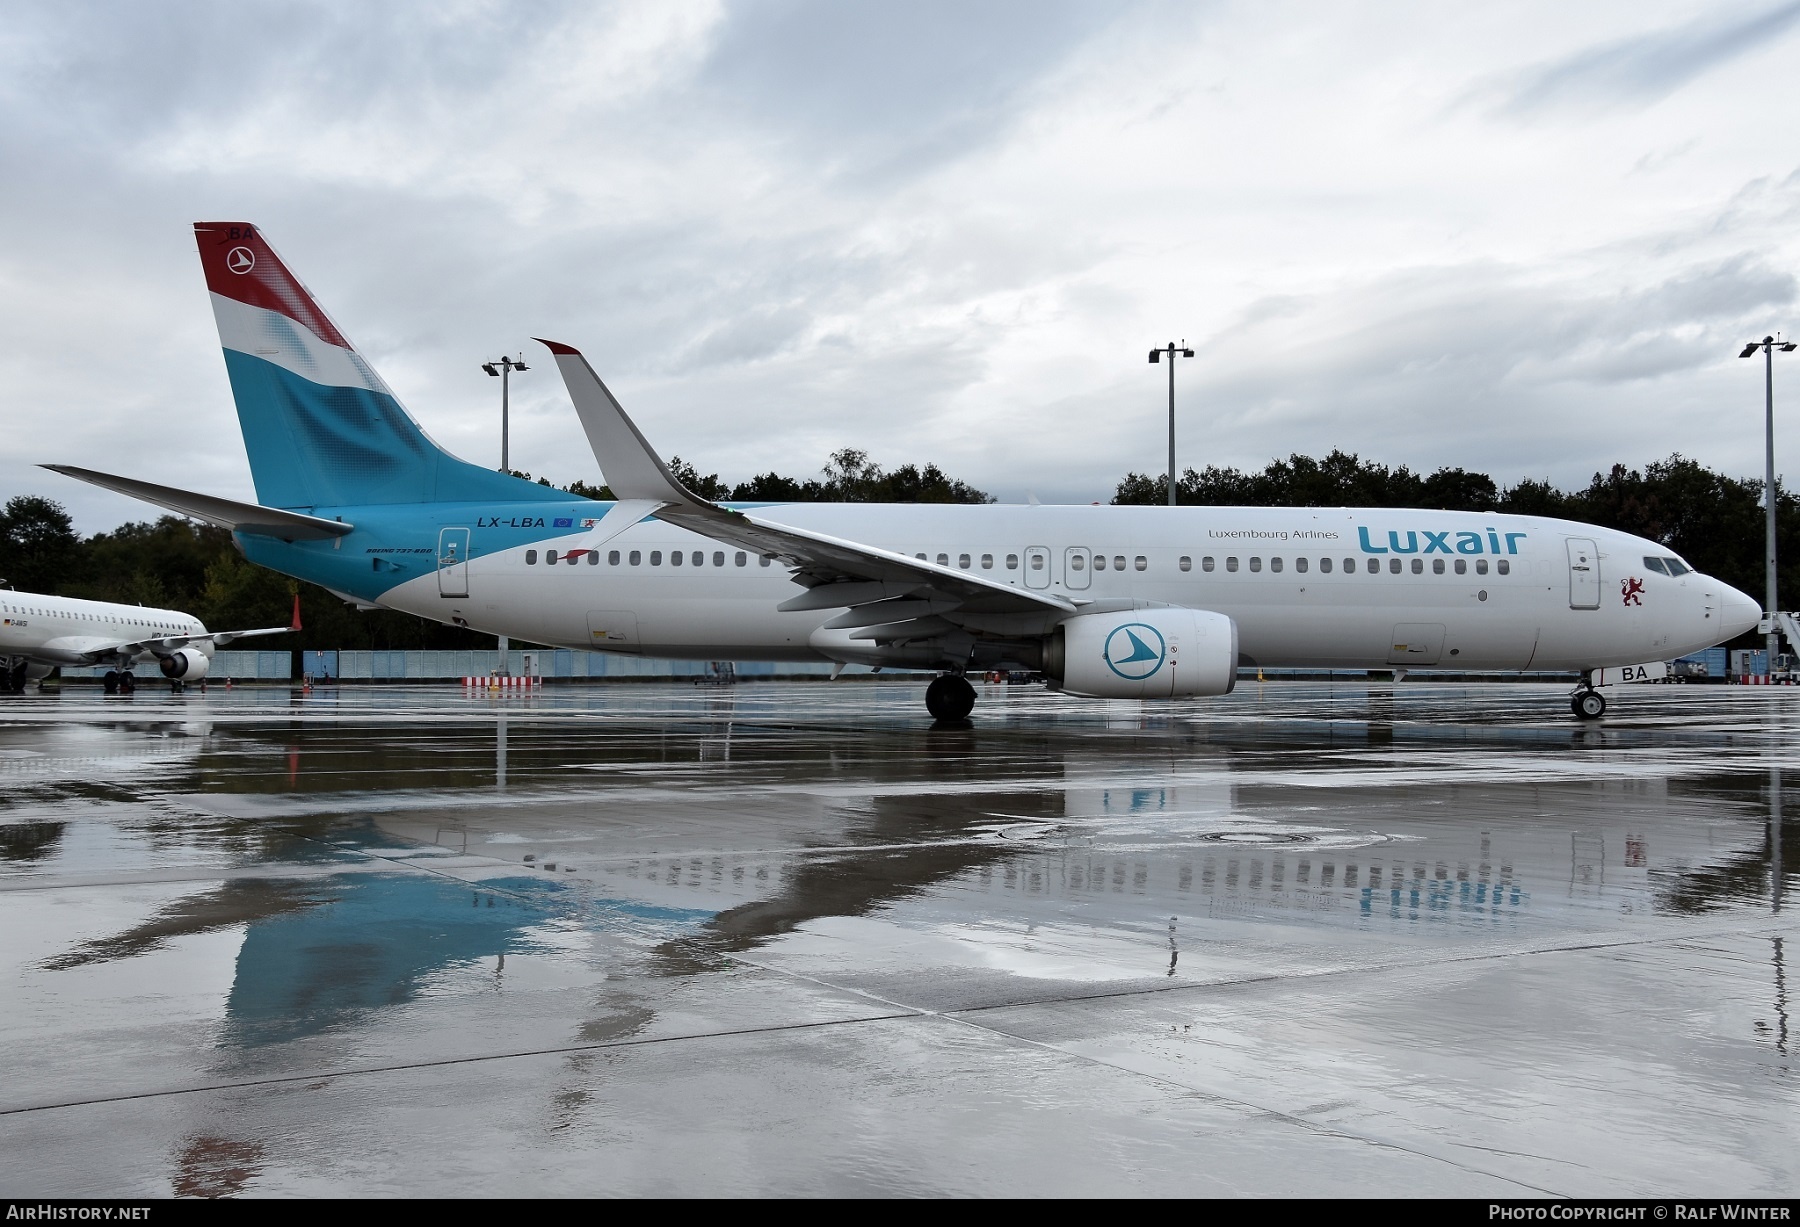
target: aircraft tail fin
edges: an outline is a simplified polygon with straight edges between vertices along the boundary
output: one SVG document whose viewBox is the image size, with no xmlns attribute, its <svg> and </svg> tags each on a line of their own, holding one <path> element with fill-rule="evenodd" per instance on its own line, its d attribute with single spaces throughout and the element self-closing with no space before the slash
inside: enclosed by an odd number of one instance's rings
<svg viewBox="0 0 1800 1227">
<path fill-rule="evenodd" d="M 238 222 L 198 222 L 195 231 L 259 502 L 272 507 L 291 508 L 444 501 L 546 501 L 568 497 L 563 493 L 459 460 L 430 440 L 253 224 Z"/>
</svg>

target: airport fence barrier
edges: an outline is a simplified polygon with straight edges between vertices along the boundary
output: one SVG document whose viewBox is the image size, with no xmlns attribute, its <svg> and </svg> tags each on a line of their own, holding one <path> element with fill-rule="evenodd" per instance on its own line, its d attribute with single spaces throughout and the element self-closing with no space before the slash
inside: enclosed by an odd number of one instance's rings
<svg viewBox="0 0 1800 1227">
<path fill-rule="evenodd" d="M 691 680 L 700 685 L 731 681 L 829 677 L 833 667 L 829 662 L 718 662 L 649 658 L 567 649 L 510 650 L 503 659 L 499 650 L 311 650 L 296 652 L 219 650 L 213 656 L 207 681 L 269 682 L 311 679 L 314 685 L 367 682 L 436 681 L 459 684 L 473 678 L 485 684 L 494 673 L 550 681 L 612 680 Z M 100 680 L 109 667 L 63 667 L 60 675 L 67 680 Z M 154 664 L 139 664 L 135 670 L 142 685 L 162 680 Z M 870 674 L 866 666 L 849 666 L 845 674 Z"/>
</svg>

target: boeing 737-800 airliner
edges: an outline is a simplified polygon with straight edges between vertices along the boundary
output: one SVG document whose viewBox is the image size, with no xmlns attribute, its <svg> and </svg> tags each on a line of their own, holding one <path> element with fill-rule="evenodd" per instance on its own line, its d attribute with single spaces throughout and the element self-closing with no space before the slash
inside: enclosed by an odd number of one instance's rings
<svg viewBox="0 0 1800 1227">
<path fill-rule="evenodd" d="M 252 224 L 197 223 L 197 238 L 259 503 L 245 504 L 61 465 L 56 470 L 229 528 L 248 559 L 329 588 L 348 600 L 541 643 L 659 657 L 844 662 L 940 671 L 925 698 L 934 717 L 961 720 L 975 701 L 965 671 L 1012 667 L 1043 671 L 1054 688 L 1084 695 L 1143 699 L 1226 694 L 1243 664 L 1349 669 L 1582 670 L 1572 708 L 1589 719 L 1605 709 L 1595 685 L 1747 631 L 1762 614 L 1752 598 L 1694 570 L 1656 542 L 1580 523 L 1543 518 L 1406 509 L 824 504 L 716 505 L 678 483 L 579 351 L 548 341 L 615 502 L 585 500 L 453 458 L 430 440 Z"/>
</svg>

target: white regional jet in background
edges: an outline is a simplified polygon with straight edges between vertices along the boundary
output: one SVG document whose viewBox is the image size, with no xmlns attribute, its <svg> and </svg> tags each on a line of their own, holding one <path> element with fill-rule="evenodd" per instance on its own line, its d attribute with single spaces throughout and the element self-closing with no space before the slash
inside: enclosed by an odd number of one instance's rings
<svg viewBox="0 0 1800 1227">
<path fill-rule="evenodd" d="M 133 664 L 155 662 L 176 693 L 188 683 L 207 678 L 214 649 L 241 638 L 284 633 L 300 629 L 297 597 L 292 626 L 229 632 L 208 632 L 199 620 L 178 611 L 0 589 L 0 693 L 22 693 L 28 681 L 41 679 L 58 666 L 110 666 L 103 680 L 105 694 L 133 693 L 136 683 Z"/>
<path fill-rule="evenodd" d="M 596 503 L 460 461 L 433 444 L 252 224 L 197 223 L 197 238 L 259 502 L 244 504 L 61 465 L 55 470 L 230 528 L 247 558 L 357 601 L 538 643 L 673 658 L 841 662 L 940 671 L 925 700 L 935 718 L 962 720 L 976 699 L 964 672 L 997 668 L 1041 669 L 1054 689 L 1091 696 L 1143 699 L 1221 695 L 1233 689 L 1240 665 L 1344 669 L 1575 670 L 1583 674 L 1570 704 L 1585 719 L 1605 710 L 1598 685 L 1660 674 L 1660 662 L 1727 640 L 1757 625 L 1762 611 L 1750 597 L 1693 569 L 1656 542 L 1584 524 L 1543 518 L 1411 509 L 828 504 L 714 505 L 681 486 L 576 349 L 549 342 L 615 503 Z"/>
</svg>

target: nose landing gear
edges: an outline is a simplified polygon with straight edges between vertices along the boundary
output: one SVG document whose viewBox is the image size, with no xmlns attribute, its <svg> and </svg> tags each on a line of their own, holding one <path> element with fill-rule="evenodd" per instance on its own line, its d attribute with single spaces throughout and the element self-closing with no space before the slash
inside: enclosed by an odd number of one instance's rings
<svg viewBox="0 0 1800 1227">
<path fill-rule="evenodd" d="M 1592 720 L 1600 718 L 1604 713 L 1606 706 L 1605 698 L 1591 687 L 1584 685 L 1573 693 L 1570 700 L 1571 710 L 1576 717 L 1583 720 Z"/>
<path fill-rule="evenodd" d="M 929 684 L 926 694 L 926 705 L 929 713 L 936 720 L 943 722 L 954 722 L 966 719 L 972 710 L 977 696 L 972 685 L 961 674 L 946 674 L 936 678 Z"/>
</svg>

